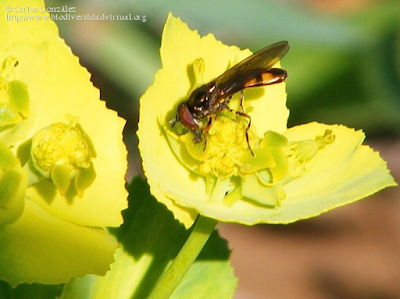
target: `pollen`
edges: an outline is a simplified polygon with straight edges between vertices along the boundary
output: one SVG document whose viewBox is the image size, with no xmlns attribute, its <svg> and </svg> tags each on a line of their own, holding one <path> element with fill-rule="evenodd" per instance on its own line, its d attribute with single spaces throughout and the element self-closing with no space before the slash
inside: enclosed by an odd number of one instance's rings
<svg viewBox="0 0 400 299">
<path fill-rule="evenodd" d="M 56 123 L 44 128 L 36 133 L 32 140 L 31 156 L 33 165 L 38 172 L 44 177 L 53 181 L 60 193 L 64 194 L 70 186 L 73 179 L 75 179 L 75 187 L 82 185 L 76 180 L 81 177 L 82 172 L 92 172 L 93 165 L 91 159 L 95 157 L 95 153 L 94 148 L 89 138 L 77 122 L 77 118 L 71 118 L 70 124 L 60 123 Z M 76 190 L 79 194 L 81 190 Z"/>
<path fill-rule="evenodd" d="M 237 120 L 231 119 L 227 117 L 221 116 L 216 119 L 207 133 L 206 142 L 205 154 L 199 167 L 200 172 L 206 175 L 211 173 L 217 177 L 225 178 L 228 177 L 242 175 L 241 169 L 242 163 L 240 162 L 242 159 L 242 155 L 246 152 L 251 153 L 245 136 L 246 134 L 247 125 L 246 121 L 241 119 Z"/>
</svg>

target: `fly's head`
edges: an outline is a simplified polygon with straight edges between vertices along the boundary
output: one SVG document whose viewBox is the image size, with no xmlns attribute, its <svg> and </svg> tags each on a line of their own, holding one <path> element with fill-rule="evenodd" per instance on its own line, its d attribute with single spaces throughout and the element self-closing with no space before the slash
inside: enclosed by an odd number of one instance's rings
<svg viewBox="0 0 400 299">
<path fill-rule="evenodd" d="M 201 143 L 203 131 L 209 122 L 210 116 L 215 115 L 210 99 L 215 88 L 215 84 L 211 83 L 201 86 L 193 91 L 190 95 L 187 101 L 183 101 L 178 105 L 176 113 L 176 119 L 173 120 L 172 125 L 179 121 L 182 125 L 195 134 L 195 138 L 193 140 L 194 143 Z"/>
</svg>

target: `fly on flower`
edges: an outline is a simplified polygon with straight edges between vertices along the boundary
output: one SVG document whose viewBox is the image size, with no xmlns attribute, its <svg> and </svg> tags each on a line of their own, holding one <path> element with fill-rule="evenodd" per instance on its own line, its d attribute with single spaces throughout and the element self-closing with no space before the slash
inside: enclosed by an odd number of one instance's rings
<svg viewBox="0 0 400 299">
<path fill-rule="evenodd" d="M 288 42 L 282 41 L 266 47 L 245 59 L 232 67 L 215 79 L 210 82 L 199 87 L 192 92 L 187 100 L 180 103 L 177 108 L 176 118 L 171 121 L 173 127 L 176 122 L 180 122 L 185 127 L 194 133 L 193 143 L 199 143 L 205 137 L 214 120 L 221 111 L 226 110 L 248 119 L 248 124 L 245 131 L 247 143 L 252 154 L 254 156 L 253 152 L 250 146 L 248 132 L 251 125 L 251 119 L 249 115 L 244 113 L 243 104 L 243 90 L 247 88 L 265 86 L 283 82 L 287 76 L 287 72 L 279 68 L 272 68 L 289 50 Z M 233 95 L 241 90 L 240 106 L 241 111 L 232 110 L 228 105 Z"/>
</svg>

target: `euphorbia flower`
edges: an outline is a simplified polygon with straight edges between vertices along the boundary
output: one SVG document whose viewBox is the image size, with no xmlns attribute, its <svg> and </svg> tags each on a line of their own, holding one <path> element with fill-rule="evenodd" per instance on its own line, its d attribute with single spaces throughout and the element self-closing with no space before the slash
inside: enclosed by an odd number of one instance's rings
<svg viewBox="0 0 400 299">
<path fill-rule="evenodd" d="M 188 227 L 192 224 L 197 214 L 227 222 L 236 222 L 249 225 L 259 223 L 287 223 L 314 216 L 339 206 L 350 203 L 372 194 L 385 187 L 397 184 L 387 170 L 386 163 L 370 147 L 361 145 L 365 137 L 363 133 L 343 126 L 312 123 L 287 129 L 288 111 L 286 107 L 285 83 L 244 90 L 244 112 L 252 118 L 248 145 L 245 135 L 248 119 L 226 111 L 219 113 L 206 135 L 207 144 L 193 142 L 195 135 L 178 124 L 172 129 L 170 122 L 174 119 L 178 103 L 185 100 L 195 88 L 216 78 L 229 68 L 250 55 L 250 51 L 224 45 L 211 35 L 201 37 L 180 20 L 169 15 L 163 33 L 161 51 L 162 68 L 156 75 L 154 83 L 140 99 L 139 145 L 145 172 L 153 195 L 170 209 L 178 219 Z M 230 102 L 230 109 L 240 110 L 238 94 Z M 254 151 L 252 156 L 249 146 Z"/>
<path fill-rule="evenodd" d="M 126 152 L 122 139 L 123 120 L 118 117 L 116 112 L 107 109 L 104 102 L 99 100 L 99 92 L 90 81 L 90 74 L 84 69 L 59 36 L 57 27 L 50 19 L 48 13 L 43 12 L 44 4 L 41 0 L 4 1 L 0 17 L 0 213 L 0 278 L 13 285 L 21 283 L 41 283 L 56 284 L 68 282 L 72 278 L 89 273 L 103 274 L 108 270 L 118 243 L 103 227 L 118 227 L 122 222 L 121 210 L 127 207 L 125 188 Z M 31 7 L 30 11 L 20 12 L 23 7 Z M 6 13 L 5 7 L 11 8 Z"/>
</svg>

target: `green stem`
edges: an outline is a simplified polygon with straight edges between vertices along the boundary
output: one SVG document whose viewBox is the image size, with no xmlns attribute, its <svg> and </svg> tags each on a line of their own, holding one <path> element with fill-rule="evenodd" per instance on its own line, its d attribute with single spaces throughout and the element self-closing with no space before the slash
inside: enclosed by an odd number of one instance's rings
<svg viewBox="0 0 400 299">
<path fill-rule="evenodd" d="M 203 248 L 217 224 L 216 220 L 199 215 L 191 233 L 175 259 L 159 281 L 148 298 L 149 299 L 160 299 L 169 298 L 191 266 Z"/>
</svg>

